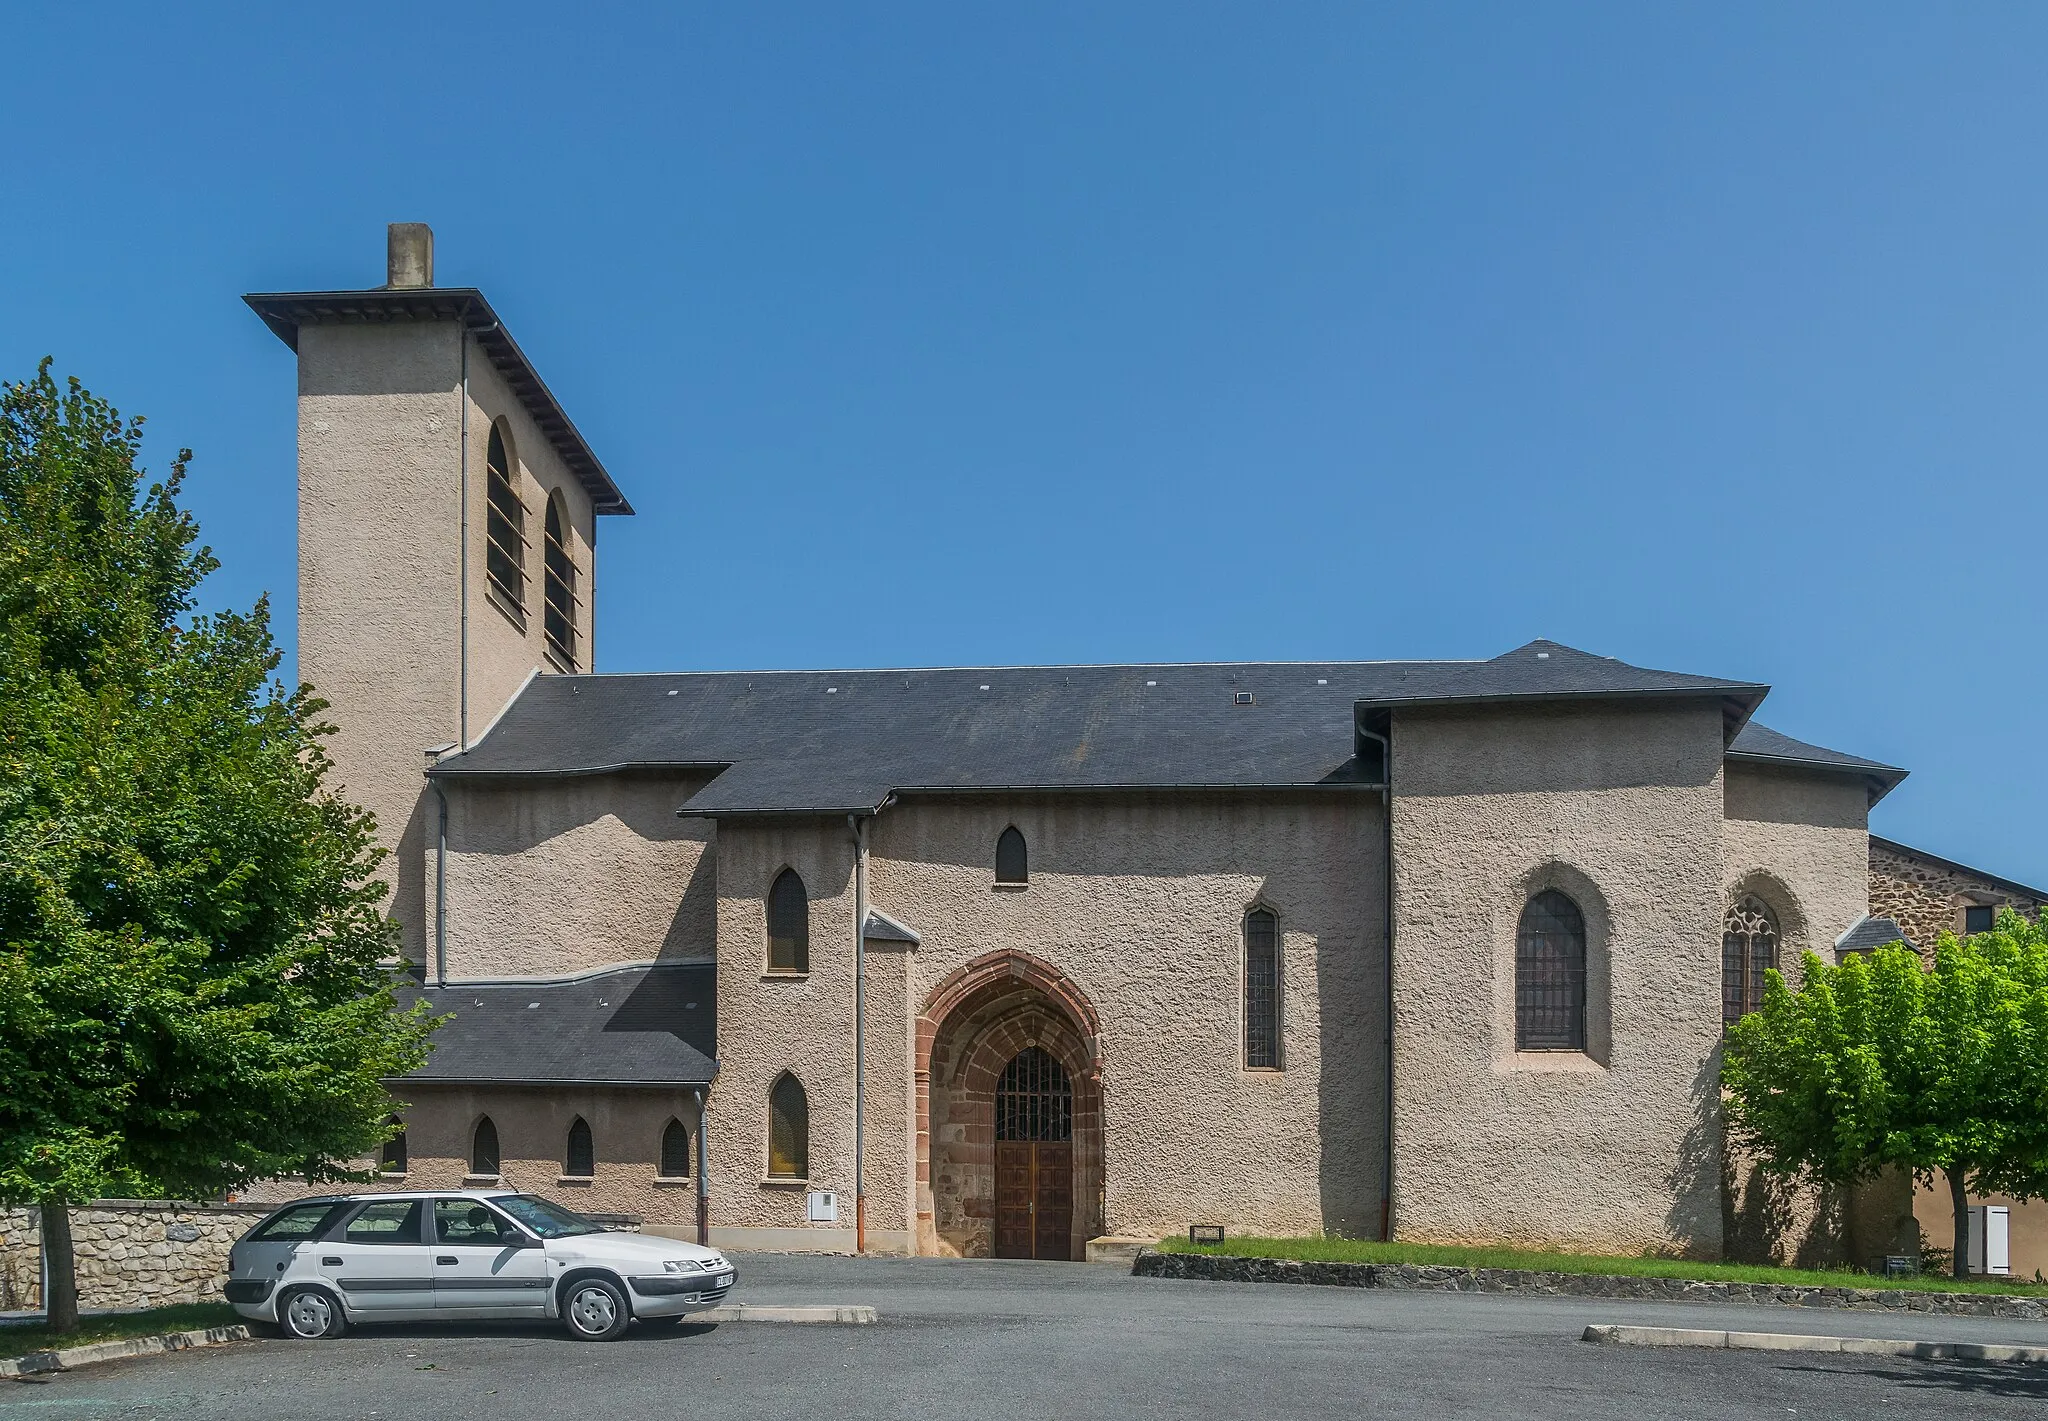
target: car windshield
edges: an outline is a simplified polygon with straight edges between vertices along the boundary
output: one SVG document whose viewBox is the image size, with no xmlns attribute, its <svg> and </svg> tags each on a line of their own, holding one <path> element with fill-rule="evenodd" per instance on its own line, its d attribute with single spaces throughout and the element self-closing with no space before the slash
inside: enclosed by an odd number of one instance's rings
<svg viewBox="0 0 2048 1421">
<path fill-rule="evenodd" d="M 495 1204 L 536 1235 L 544 1239 L 559 1238 L 601 1231 L 599 1225 L 565 1208 L 537 1196 L 516 1195 L 492 1199 Z"/>
</svg>

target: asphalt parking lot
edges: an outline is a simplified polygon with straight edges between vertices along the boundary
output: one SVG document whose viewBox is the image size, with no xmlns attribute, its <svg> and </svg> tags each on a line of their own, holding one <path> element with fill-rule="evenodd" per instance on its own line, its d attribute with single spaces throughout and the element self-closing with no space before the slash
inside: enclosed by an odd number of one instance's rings
<svg viewBox="0 0 2048 1421">
<path fill-rule="evenodd" d="M 1103 1266 L 737 1255 L 743 1268 L 735 1302 L 875 1304 L 883 1320 L 872 1326 L 733 1324 L 640 1334 L 609 1344 L 576 1344 L 549 1326 L 422 1326 L 364 1330 L 324 1344 L 272 1339 L 77 1370 L 43 1385 L 0 1383 L 0 1413 L 76 1418 L 433 1418 L 446 1421 L 581 1417 L 1028 1418 L 1461 1417 L 1599 1418 L 2037 1416 L 2048 1399 L 2048 1367 L 1828 1355 L 1599 1347 L 1578 1340 L 1587 1323 L 1617 1322 L 2048 1345 L 2048 1325 L 1966 1319 L 1548 1298 L 1455 1296 L 1137 1279 Z"/>
</svg>

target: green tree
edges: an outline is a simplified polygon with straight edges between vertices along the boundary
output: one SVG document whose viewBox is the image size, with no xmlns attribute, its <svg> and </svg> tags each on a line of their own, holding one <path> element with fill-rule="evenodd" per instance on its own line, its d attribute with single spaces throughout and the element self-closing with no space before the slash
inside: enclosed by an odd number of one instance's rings
<svg viewBox="0 0 2048 1421">
<path fill-rule="evenodd" d="M 371 817 L 325 789 L 323 704 L 306 686 L 290 693 L 272 677 L 279 663 L 262 600 L 248 613 L 195 613 L 195 589 L 217 565 L 178 500 L 189 450 L 162 481 L 143 488 L 140 419 L 128 421 L 73 380 L 60 389 L 45 360 L 31 380 L 0 386 L 0 1199 L 40 1208 L 49 1282 L 44 1306 L 54 1330 L 76 1326 L 76 1290 L 67 1206 L 118 1190 L 198 1198 L 288 1173 L 315 1180 L 355 1178 L 347 1164 L 380 1144 L 390 1103 L 381 1083 L 424 1060 L 427 1019 L 395 1010 L 394 938 L 384 918 Z"/>
<path fill-rule="evenodd" d="M 2007 908 L 1990 931 L 1962 940 L 1943 934 L 1931 970 L 1908 948 L 1896 943 L 1831 967 L 1808 951 L 1796 993 L 1775 970 L 1767 974 L 1763 1005 L 1730 1029 L 1721 1072 L 1733 1135 L 1774 1174 L 1849 1184 L 1896 1165 L 1923 1183 L 1939 1173 L 1948 1185 L 1955 1216 L 1954 1273 L 1968 1272 L 1968 1193 L 2002 1193 L 2023 1199 L 2048 1195 L 2048 913 L 2032 923 Z"/>
</svg>

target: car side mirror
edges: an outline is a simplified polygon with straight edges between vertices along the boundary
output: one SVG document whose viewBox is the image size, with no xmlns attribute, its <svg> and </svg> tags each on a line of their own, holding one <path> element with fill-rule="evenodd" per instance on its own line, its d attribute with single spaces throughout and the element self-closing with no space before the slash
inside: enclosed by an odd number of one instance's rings
<svg viewBox="0 0 2048 1421">
<path fill-rule="evenodd" d="M 510 1246 L 519 1249 L 535 1249 L 544 1247 L 543 1241 L 529 1234 L 521 1232 L 513 1234 Z"/>
</svg>

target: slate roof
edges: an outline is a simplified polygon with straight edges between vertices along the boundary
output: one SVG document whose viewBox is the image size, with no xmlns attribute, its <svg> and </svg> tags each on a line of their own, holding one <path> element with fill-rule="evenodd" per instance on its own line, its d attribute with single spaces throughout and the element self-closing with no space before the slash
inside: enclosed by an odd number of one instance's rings
<svg viewBox="0 0 2048 1421">
<path fill-rule="evenodd" d="M 1895 921 L 1889 918 L 1866 915 L 1836 939 L 1835 946 L 1838 952 L 1847 952 L 1872 949 L 1894 943 L 1901 943 L 1910 948 L 1916 947 Z"/>
<path fill-rule="evenodd" d="M 1908 776 L 1907 770 L 1800 741 L 1752 721 L 1743 727 L 1729 746 L 1728 759 L 1763 764 L 1790 765 L 1825 772 L 1838 772 L 1861 775 L 1869 786 L 1869 804 L 1874 805 Z"/>
<path fill-rule="evenodd" d="M 872 811 L 896 791 L 1358 787 L 1373 779 L 1351 757 L 1359 712 L 1431 704 L 1705 697 L 1719 701 L 1731 736 L 1769 689 L 1762 685 L 1639 668 L 1538 640 L 1487 662 L 1223 663 L 539 677 L 531 681 L 481 742 L 433 767 L 435 778 L 585 774 L 632 768 L 700 768 L 716 776 L 681 807 L 689 815 Z"/>
<path fill-rule="evenodd" d="M 377 324 L 459 320 L 469 328 L 478 344 L 591 499 L 598 515 L 631 515 L 632 508 L 479 289 L 424 287 L 317 292 L 247 294 L 243 300 L 287 346 L 297 352 L 299 327 L 311 324 Z"/>
<path fill-rule="evenodd" d="M 436 1014 L 452 1016 L 431 1038 L 432 1051 L 424 1067 L 401 1080 L 425 1083 L 607 1084 L 681 1086 L 707 1086 L 715 1073 L 715 963 L 693 962 L 610 968 L 555 980 L 464 983 L 413 988 L 401 993 L 402 1007 L 424 998 Z"/>
</svg>

